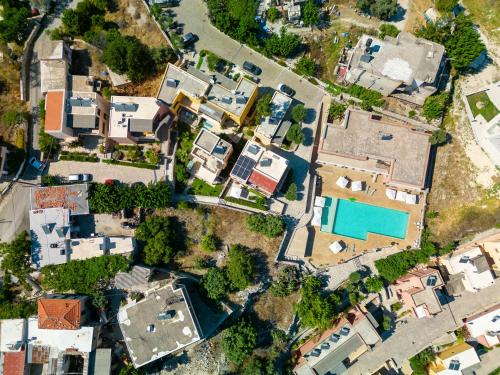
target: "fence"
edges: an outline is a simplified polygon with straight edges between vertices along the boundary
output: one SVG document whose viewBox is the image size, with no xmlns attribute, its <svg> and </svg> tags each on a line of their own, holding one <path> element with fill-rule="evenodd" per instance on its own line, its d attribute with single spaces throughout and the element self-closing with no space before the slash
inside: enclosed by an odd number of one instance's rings
<svg viewBox="0 0 500 375">
<path fill-rule="evenodd" d="M 33 52 L 34 43 L 42 26 L 42 23 L 45 18 L 45 14 L 38 19 L 33 19 L 34 22 L 36 22 L 35 26 L 31 32 L 25 43 L 23 51 L 22 59 L 21 76 L 21 84 L 20 86 L 21 100 L 25 101 L 29 101 L 30 79 L 30 69 Z"/>
</svg>

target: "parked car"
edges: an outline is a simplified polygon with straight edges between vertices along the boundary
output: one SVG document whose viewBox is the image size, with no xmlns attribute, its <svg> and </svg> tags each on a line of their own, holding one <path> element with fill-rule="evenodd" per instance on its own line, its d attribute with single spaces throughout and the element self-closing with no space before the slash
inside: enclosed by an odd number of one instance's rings
<svg viewBox="0 0 500 375">
<path fill-rule="evenodd" d="M 189 45 L 197 41 L 198 39 L 198 37 L 192 33 L 190 32 L 189 32 L 182 37 L 182 41 L 184 45 L 185 46 Z"/>
<path fill-rule="evenodd" d="M 87 182 L 92 180 L 92 175 L 90 174 L 73 174 L 68 176 L 68 181 L 73 182 Z"/>
<path fill-rule="evenodd" d="M 248 61 L 245 61 L 243 64 L 243 69 L 255 75 L 260 75 L 262 72 L 261 68 L 260 68 L 254 64 Z"/>
<path fill-rule="evenodd" d="M 282 83 L 281 83 L 277 86 L 277 90 L 290 97 L 293 97 L 295 94 L 297 92 L 290 87 Z"/>
<path fill-rule="evenodd" d="M 43 172 L 44 168 L 45 170 L 46 164 L 43 162 L 39 161 L 36 157 L 33 157 L 29 159 L 29 164 L 40 172 Z"/>
</svg>

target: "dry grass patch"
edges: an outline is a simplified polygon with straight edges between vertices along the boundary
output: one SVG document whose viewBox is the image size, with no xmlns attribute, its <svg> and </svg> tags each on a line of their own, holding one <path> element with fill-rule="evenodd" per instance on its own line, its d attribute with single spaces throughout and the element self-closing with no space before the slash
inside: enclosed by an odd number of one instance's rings
<svg viewBox="0 0 500 375">
<path fill-rule="evenodd" d="M 407 21 L 405 25 L 405 31 L 412 32 L 418 28 L 422 25 L 426 23 L 426 21 L 424 17 L 424 13 L 429 7 L 433 7 L 434 5 L 432 0 L 411 0 L 410 3 L 409 9 L 406 15 Z"/>
<path fill-rule="evenodd" d="M 281 329 L 287 331 L 292 321 L 294 313 L 294 304 L 298 302 L 299 297 L 299 293 L 294 293 L 286 297 L 277 297 L 273 296 L 269 289 L 263 294 L 258 296 L 254 301 L 253 310 L 260 321 L 263 321 Z"/>
<path fill-rule="evenodd" d="M 462 2 L 470 13 L 475 21 L 481 26 L 481 30 L 497 43 L 500 43 L 500 29 L 499 25 L 500 13 L 500 6 L 497 0 L 463 0 Z"/>
</svg>

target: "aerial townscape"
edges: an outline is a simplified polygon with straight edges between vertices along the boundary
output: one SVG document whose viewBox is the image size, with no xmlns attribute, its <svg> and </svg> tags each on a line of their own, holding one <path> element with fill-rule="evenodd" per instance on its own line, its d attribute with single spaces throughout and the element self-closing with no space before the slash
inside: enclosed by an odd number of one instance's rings
<svg viewBox="0 0 500 375">
<path fill-rule="evenodd" d="M 500 0 L 0 0 L 0 375 L 459 375 L 500 375 L 500 201 Z"/>
</svg>

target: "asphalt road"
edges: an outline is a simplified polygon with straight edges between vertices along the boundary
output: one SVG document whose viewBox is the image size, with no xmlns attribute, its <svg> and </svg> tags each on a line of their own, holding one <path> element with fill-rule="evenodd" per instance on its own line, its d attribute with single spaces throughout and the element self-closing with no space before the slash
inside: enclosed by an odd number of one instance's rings
<svg viewBox="0 0 500 375">
<path fill-rule="evenodd" d="M 262 73 L 257 77 L 261 80 L 260 85 L 264 87 L 276 88 L 279 83 L 284 83 L 296 90 L 295 99 L 303 103 L 307 107 L 316 108 L 321 101 L 324 94 L 322 89 L 312 84 L 305 79 L 297 75 L 290 70 L 265 57 L 248 47 L 232 39 L 218 30 L 210 24 L 207 8 L 202 0 L 181 0 L 179 6 L 172 8 L 172 10 L 176 15 L 176 19 L 183 27 L 183 33 L 191 32 L 198 36 L 199 40 L 195 43 L 195 50 L 198 52 L 204 49 L 208 50 L 241 67 L 244 61 L 249 61 L 262 68 Z"/>
</svg>

